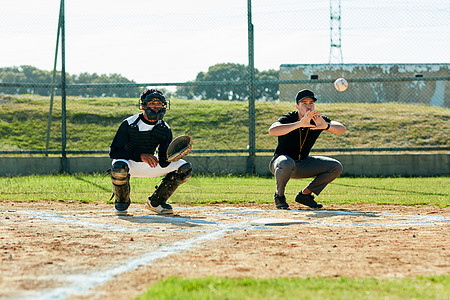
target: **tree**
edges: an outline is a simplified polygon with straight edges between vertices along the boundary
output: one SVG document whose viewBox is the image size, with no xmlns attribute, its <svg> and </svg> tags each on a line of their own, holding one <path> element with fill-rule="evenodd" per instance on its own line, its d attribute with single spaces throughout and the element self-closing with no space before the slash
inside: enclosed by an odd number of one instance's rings
<svg viewBox="0 0 450 300">
<path fill-rule="evenodd" d="M 257 84 L 255 88 L 255 98 L 263 100 L 277 100 L 279 96 L 279 84 L 275 83 L 265 83 L 263 84 Z M 279 72 L 275 70 L 271 69 L 266 71 L 258 72 L 255 77 L 257 81 L 275 80 L 279 80 Z"/>
<path fill-rule="evenodd" d="M 52 83 L 53 71 L 49 71 L 41 70 L 35 67 L 27 65 L 17 67 L 12 67 L 0 68 L 0 82 L 5 83 Z M 67 89 L 67 94 L 73 96 L 96 97 L 108 96 L 115 97 L 138 97 L 142 89 L 135 87 L 84 87 L 80 87 Z M 104 74 L 100 75 L 96 73 L 91 74 L 87 73 L 81 73 L 78 75 L 71 75 L 66 72 L 66 84 L 99 84 L 106 83 L 110 84 L 119 83 L 136 83 L 126 78 L 119 74 L 112 74 L 108 75 Z M 2 87 L 0 92 L 8 94 L 37 94 L 47 96 L 51 94 L 51 88 L 39 88 L 23 87 L 19 88 L 13 87 Z M 57 84 L 61 82 L 61 72 L 57 71 L 55 81 Z M 60 89 L 56 89 L 56 94 L 60 94 Z"/>
<path fill-rule="evenodd" d="M 174 94 L 168 90 L 168 97 L 174 96 L 189 99 L 213 99 L 246 101 L 249 97 L 248 84 L 245 83 L 249 78 L 248 66 L 242 64 L 232 63 L 219 63 L 208 68 L 208 72 L 199 72 L 193 82 L 199 84 L 190 86 L 178 86 Z M 111 87 L 88 87 L 80 86 L 76 88 L 67 89 L 67 95 L 89 97 L 138 97 L 143 89 L 136 87 L 113 87 L 115 83 L 120 84 L 127 83 L 134 84 L 135 82 L 126 78 L 119 74 L 115 73 L 107 75 L 94 73 L 90 74 L 85 72 L 77 75 L 71 75 L 66 72 L 66 84 L 111 84 Z M 10 67 L 0 68 L 0 82 L 5 83 L 52 83 L 53 71 L 41 70 L 35 67 L 27 65 L 23 65 L 19 67 Z M 278 84 L 268 83 L 255 84 L 255 99 L 272 100 L 278 99 Z M 51 94 L 51 88 L 11 87 L 6 86 L 0 89 L 0 93 L 11 94 L 36 94 L 47 96 Z M 276 70 L 270 70 L 259 72 L 256 68 L 254 71 L 256 81 L 278 80 L 278 73 Z M 61 82 L 61 72 L 57 71 L 55 80 L 57 84 Z M 221 84 L 221 82 L 245 82 L 235 85 L 231 84 Z M 56 88 L 56 94 L 60 94 L 60 89 Z M 204 84 L 207 82 L 217 82 L 213 84 Z"/>
<path fill-rule="evenodd" d="M 209 85 L 201 84 L 203 85 L 185 86 L 177 87 L 176 92 L 176 96 L 182 98 L 191 99 L 195 98 L 202 99 L 240 100 L 248 100 L 249 96 L 248 88 L 248 84 L 230 85 L 223 85 L 219 82 L 226 81 L 239 82 L 248 80 L 249 76 L 248 67 L 242 64 L 230 63 L 220 63 L 210 67 L 206 73 L 202 72 L 198 72 L 196 79 L 192 82 L 198 83 L 215 81 L 219 83 Z M 278 99 L 278 84 L 263 84 L 261 85 L 255 85 L 255 99 L 271 100 Z M 260 72 L 255 68 L 255 80 L 278 80 L 278 72 L 274 70 L 264 71 Z"/>
<path fill-rule="evenodd" d="M 248 91 L 246 85 L 229 85 L 216 84 L 212 85 L 201 85 L 177 87 L 176 95 L 183 98 L 217 99 L 228 100 L 244 100 L 248 98 Z M 219 81 L 231 81 L 235 82 L 245 80 L 248 78 L 248 74 L 246 66 L 244 65 L 233 63 L 222 63 L 210 66 L 207 73 L 199 72 L 194 82 L 202 83 L 200 82 Z"/>
</svg>

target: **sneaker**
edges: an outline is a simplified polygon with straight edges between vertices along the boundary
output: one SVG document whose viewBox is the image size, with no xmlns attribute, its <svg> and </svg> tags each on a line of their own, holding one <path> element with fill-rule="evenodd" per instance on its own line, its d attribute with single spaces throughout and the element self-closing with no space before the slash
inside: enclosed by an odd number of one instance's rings
<svg viewBox="0 0 450 300">
<path fill-rule="evenodd" d="M 289 206 L 287 202 L 286 203 L 286 198 L 283 194 L 283 196 L 280 196 L 276 194 L 274 194 L 274 201 L 277 208 L 278 209 L 289 209 Z"/>
<path fill-rule="evenodd" d="M 159 206 L 159 202 L 157 201 L 155 196 L 153 195 L 149 197 L 148 198 L 147 202 L 150 207 L 155 207 Z"/>
<path fill-rule="evenodd" d="M 131 202 L 132 201 L 124 202 L 118 202 L 116 199 L 115 204 L 115 209 L 120 212 L 125 212 L 128 208 Z"/>
<path fill-rule="evenodd" d="M 149 199 L 146 201 L 145 208 L 150 210 L 159 214 L 173 214 L 173 210 L 171 205 L 166 203 L 162 203 L 156 206 L 157 207 L 153 206 L 150 199 Z"/>
<path fill-rule="evenodd" d="M 299 192 L 296 197 L 295 200 L 297 202 L 307 206 L 311 208 L 322 208 L 323 206 L 323 205 L 314 201 L 314 196 L 311 194 L 302 194 L 302 192 Z"/>
</svg>

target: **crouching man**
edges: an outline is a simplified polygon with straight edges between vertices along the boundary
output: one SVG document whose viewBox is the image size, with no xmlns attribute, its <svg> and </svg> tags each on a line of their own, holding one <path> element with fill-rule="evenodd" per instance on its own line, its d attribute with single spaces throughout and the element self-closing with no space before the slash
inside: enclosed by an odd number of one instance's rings
<svg viewBox="0 0 450 300">
<path fill-rule="evenodd" d="M 192 169 L 190 163 L 183 160 L 172 162 L 167 162 L 167 149 L 173 137 L 170 127 L 163 119 L 168 106 L 168 101 L 160 90 L 154 89 L 145 89 L 140 97 L 140 108 L 144 111 L 129 117 L 122 122 L 111 144 L 109 154 L 112 161 L 111 177 L 115 201 L 115 209 L 120 212 L 126 212 L 131 202 L 130 197 L 130 177 L 143 177 L 148 178 L 164 176 L 160 184 L 146 202 L 145 207 L 159 214 L 172 214 L 173 210 L 171 205 L 167 203 L 168 198 L 172 195 L 179 185 L 187 181 L 191 176 Z M 154 155 L 158 148 L 158 158 Z"/>
<path fill-rule="evenodd" d="M 343 168 L 340 162 L 334 159 L 323 156 L 310 156 L 310 152 L 320 134 L 325 131 L 338 135 L 346 132 L 346 127 L 339 122 L 334 121 L 315 110 L 315 105 L 316 99 L 313 92 L 305 89 L 298 92 L 296 99 L 296 110 L 288 113 L 282 116 L 269 127 L 269 134 L 278 137 L 278 144 L 269 166 L 276 179 L 276 190 L 274 196 L 274 200 L 275 204 L 278 209 L 289 209 L 289 205 L 286 200 L 285 193 L 285 188 L 288 182 L 292 178 L 314 178 L 309 184 L 296 195 L 295 202 L 305 205 L 311 208 L 322 208 L 323 205 L 315 201 L 313 193 L 318 196 L 326 186 L 341 174 Z"/>
</svg>

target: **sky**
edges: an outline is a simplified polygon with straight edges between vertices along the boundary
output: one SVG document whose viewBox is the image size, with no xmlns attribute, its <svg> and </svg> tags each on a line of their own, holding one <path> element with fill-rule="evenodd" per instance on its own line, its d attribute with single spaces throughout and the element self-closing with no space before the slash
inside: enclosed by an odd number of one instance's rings
<svg viewBox="0 0 450 300">
<path fill-rule="evenodd" d="M 206 72 L 210 66 L 219 63 L 230 63 L 248 64 L 247 0 L 168 0 L 164 1 L 144 0 L 65 0 L 66 28 L 66 71 L 71 74 L 89 73 L 106 74 L 118 73 L 139 83 L 181 82 L 194 80 L 198 72 Z M 343 63 L 450 63 L 450 0 L 341 0 L 341 48 Z M 297 0 L 252 0 L 252 22 L 255 30 L 254 39 L 255 66 L 258 70 L 279 69 L 281 64 L 325 64 L 329 62 L 331 33 L 338 34 L 339 30 L 330 31 L 330 0 L 301 1 Z M 53 70 L 60 0 L 2 0 L 0 12 L 0 67 L 31 65 L 44 70 Z M 61 69 L 60 50 L 57 69 Z"/>
</svg>

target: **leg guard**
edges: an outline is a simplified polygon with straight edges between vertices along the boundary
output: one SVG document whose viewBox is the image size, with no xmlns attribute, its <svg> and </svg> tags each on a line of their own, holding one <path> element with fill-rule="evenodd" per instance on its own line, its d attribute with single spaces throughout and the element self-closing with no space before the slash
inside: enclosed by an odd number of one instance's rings
<svg viewBox="0 0 450 300">
<path fill-rule="evenodd" d="M 162 180 L 161 185 L 157 186 L 155 191 L 152 196 L 149 197 L 150 202 L 152 207 L 156 207 L 160 205 L 165 204 L 168 199 L 174 192 L 178 187 L 180 185 L 185 182 L 191 177 L 192 170 L 191 163 L 187 162 L 181 166 L 178 170 L 168 173 Z"/>
<path fill-rule="evenodd" d="M 113 186 L 113 190 L 115 199 L 115 208 L 119 211 L 125 211 L 129 206 L 131 201 L 130 198 L 130 185 L 129 180 L 130 178 L 128 165 L 124 162 L 118 161 L 113 164 L 111 171 L 111 178 Z"/>
</svg>

